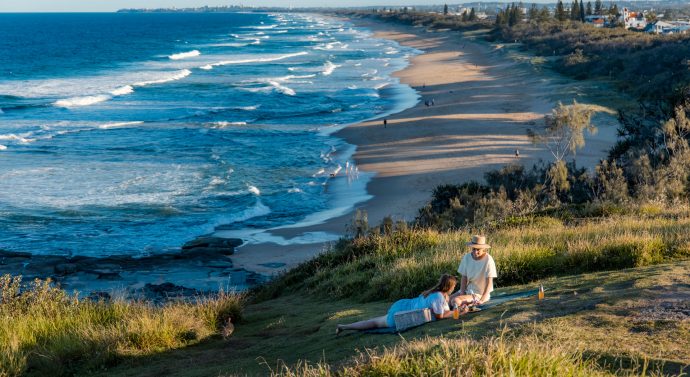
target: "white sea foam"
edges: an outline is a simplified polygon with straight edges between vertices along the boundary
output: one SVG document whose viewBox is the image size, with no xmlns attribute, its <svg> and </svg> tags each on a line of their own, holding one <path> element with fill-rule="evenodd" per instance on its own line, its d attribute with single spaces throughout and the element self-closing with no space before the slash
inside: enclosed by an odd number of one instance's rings
<svg viewBox="0 0 690 377">
<path fill-rule="evenodd" d="M 250 44 L 248 43 L 244 43 L 231 42 L 227 43 L 219 43 L 209 44 L 205 46 L 214 47 L 244 47 Z"/>
<path fill-rule="evenodd" d="M 257 199 L 256 204 L 252 207 L 246 209 L 240 212 L 223 222 L 223 223 L 228 224 L 226 223 L 242 222 L 256 217 L 268 215 L 267 214 L 271 213 L 270 208 L 263 204 L 260 199 Z"/>
<path fill-rule="evenodd" d="M 1 150 L 5 150 L 8 148 L 4 145 L 0 144 L 0 152 Z"/>
<path fill-rule="evenodd" d="M 240 110 L 251 111 L 256 110 L 261 106 L 259 103 L 258 105 L 248 106 L 241 107 L 237 107 L 234 109 Z"/>
<path fill-rule="evenodd" d="M 328 61 L 324 64 L 324 65 L 322 73 L 325 76 L 331 75 L 334 71 L 337 68 L 341 66 L 339 65 L 333 64 L 332 62 Z"/>
<path fill-rule="evenodd" d="M 200 51 L 196 50 L 186 52 L 169 55 L 168 57 L 169 59 L 174 60 L 179 60 L 197 56 L 201 55 Z"/>
<path fill-rule="evenodd" d="M 220 66 L 236 64 L 258 63 L 265 62 L 270 62 L 277 61 L 294 57 L 308 54 L 308 52 L 300 52 L 278 56 L 271 57 L 253 58 L 223 61 L 206 65 L 199 68 L 206 70 L 209 70 L 216 66 Z"/>
<path fill-rule="evenodd" d="M 279 83 L 275 81 L 269 81 L 269 85 L 270 83 L 275 89 L 277 91 L 286 95 L 292 96 L 296 95 L 296 92 L 292 89 L 288 87 L 284 86 Z"/>
<path fill-rule="evenodd" d="M 184 69 L 182 70 L 176 71 L 171 74 L 166 76 L 159 79 L 137 82 L 131 86 L 140 87 L 146 86 L 165 83 L 182 79 L 188 76 L 192 73 L 189 69 Z"/>
<path fill-rule="evenodd" d="M 221 185 L 226 183 L 226 180 L 223 179 L 219 177 L 216 177 L 214 176 L 209 183 L 209 186 L 216 186 Z"/>
<path fill-rule="evenodd" d="M 21 143 L 29 143 L 34 141 L 37 139 L 31 139 L 26 137 L 31 135 L 33 134 L 29 132 L 27 133 L 18 135 L 14 134 L 8 134 L 0 135 L 0 140 L 15 141 L 17 141 Z"/>
<path fill-rule="evenodd" d="M 248 185 L 248 190 L 249 192 L 254 194 L 258 196 L 262 195 L 261 194 L 260 191 L 256 186 Z"/>
<path fill-rule="evenodd" d="M 231 126 L 238 126 L 247 125 L 247 122 L 233 122 L 224 121 L 220 121 L 216 122 L 212 122 L 213 128 L 223 128 Z"/>
<path fill-rule="evenodd" d="M 59 100 L 54 103 L 54 106 L 59 107 L 70 108 L 74 107 L 87 106 L 106 101 L 112 98 L 111 96 L 107 95 L 93 95 L 89 96 L 75 97 Z"/>
<path fill-rule="evenodd" d="M 141 124 L 145 123 L 142 121 L 131 121 L 129 122 L 121 122 L 109 123 L 103 124 L 98 126 L 99 129 L 107 129 L 120 128 L 124 128 Z"/>
<path fill-rule="evenodd" d="M 130 94 L 134 92 L 133 86 L 129 85 L 125 85 L 114 90 L 110 93 L 114 96 L 117 96 Z"/>
<path fill-rule="evenodd" d="M 288 193 L 299 193 L 304 192 L 301 189 L 297 188 L 290 188 L 289 190 L 288 188 Z"/>
</svg>

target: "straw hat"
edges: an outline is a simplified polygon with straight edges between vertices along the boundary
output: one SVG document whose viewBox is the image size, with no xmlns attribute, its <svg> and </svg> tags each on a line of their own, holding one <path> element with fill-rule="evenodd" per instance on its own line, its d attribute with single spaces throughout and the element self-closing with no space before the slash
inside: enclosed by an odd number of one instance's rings
<svg viewBox="0 0 690 377">
<path fill-rule="evenodd" d="M 471 241 L 472 242 L 467 242 L 466 245 L 473 248 L 482 249 L 488 249 L 492 247 L 486 243 L 486 237 L 484 236 L 477 235 L 473 235 Z"/>
</svg>

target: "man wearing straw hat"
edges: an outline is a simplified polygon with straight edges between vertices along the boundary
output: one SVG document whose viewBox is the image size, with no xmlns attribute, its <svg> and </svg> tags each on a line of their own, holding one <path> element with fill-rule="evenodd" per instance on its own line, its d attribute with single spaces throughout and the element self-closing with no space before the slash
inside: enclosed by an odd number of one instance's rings
<svg viewBox="0 0 690 377">
<path fill-rule="evenodd" d="M 470 305 L 480 305 L 488 302 L 490 298 L 490 294 L 493 290 L 493 279 L 497 277 L 497 273 L 495 263 L 493 259 L 486 251 L 492 247 L 486 243 L 486 236 L 474 235 L 471 241 L 466 244 L 471 250 L 471 252 L 463 256 L 457 271 L 461 276 L 460 290 L 451 297 L 451 301 L 456 303 L 459 306 L 463 303 Z"/>
</svg>

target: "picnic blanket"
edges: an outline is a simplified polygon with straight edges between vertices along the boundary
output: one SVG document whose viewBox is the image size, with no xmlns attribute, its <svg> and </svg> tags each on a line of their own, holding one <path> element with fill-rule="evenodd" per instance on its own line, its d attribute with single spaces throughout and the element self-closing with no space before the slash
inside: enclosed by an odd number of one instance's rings
<svg viewBox="0 0 690 377">
<path fill-rule="evenodd" d="M 534 296 L 538 295 L 538 290 L 534 289 L 510 294 L 499 294 L 492 296 L 489 302 L 474 308 L 469 311 L 465 316 L 474 314 L 513 300 L 523 298 Z M 401 333 L 394 327 L 387 327 L 383 328 L 364 330 L 362 331 L 369 334 L 392 334 Z M 409 328 L 403 331 L 407 331 L 415 327 Z"/>
</svg>

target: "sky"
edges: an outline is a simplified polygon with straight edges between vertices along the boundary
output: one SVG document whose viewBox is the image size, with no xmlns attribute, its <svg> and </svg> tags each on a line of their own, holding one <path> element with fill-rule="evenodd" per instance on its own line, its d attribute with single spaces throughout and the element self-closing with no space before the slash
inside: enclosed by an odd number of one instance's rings
<svg viewBox="0 0 690 377">
<path fill-rule="evenodd" d="M 342 7 L 376 5 L 423 5 L 442 4 L 444 0 L 331 0 L 327 1 L 321 0 L 0 0 L 0 12 L 104 12 L 115 11 L 122 8 L 164 8 L 175 7 L 182 8 L 186 7 L 240 5 L 250 6 L 317 7 L 326 5 L 336 7 Z"/>
</svg>

